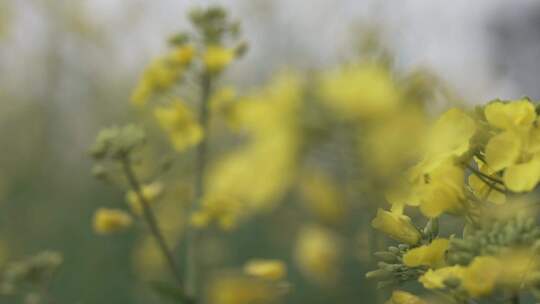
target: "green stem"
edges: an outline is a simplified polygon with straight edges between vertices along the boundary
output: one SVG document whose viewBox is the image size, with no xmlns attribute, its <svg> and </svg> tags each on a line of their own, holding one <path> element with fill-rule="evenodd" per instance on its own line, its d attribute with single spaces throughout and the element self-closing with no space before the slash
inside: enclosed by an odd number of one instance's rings
<svg viewBox="0 0 540 304">
<path fill-rule="evenodd" d="M 489 175 L 485 174 L 468 164 L 465 166 L 475 174 L 480 177 L 482 177 L 495 183 L 499 184 L 504 185 L 503 181 Z"/>
<path fill-rule="evenodd" d="M 143 213 L 143 217 L 149 228 L 152 235 L 157 242 L 160 250 L 165 259 L 172 274 L 176 281 L 179 288 L 184 290 L 184 285 L 183 280 L 179 272 L 172 254 L 172 251 L 167 244 L 160 228 L 159 227 L 157 219 L 151 208 L 149 203 L 143 194 L 141 185 L 132 167 L 128 156 L 122 157 L 122 164 L 124 172 L 130 186 L 141 204 Z"/>
<path fill-rule="evenodd" d="M 191 215 L 196 211 L 204 194 L 204 175 L 207 165 L 209 129 L 209 102 L 212 86 L 211 75 L 204 71 L 201 77 L 201 93 L 199 103 L 199 122 L 203 130 L 204 137 L 198 145 L 196 149 L 195 171 L 194 182 L 194 199 L 188 214 Z M 186 239 L 186 275 L 188 291 L 191 296 L 195 299 L 197 294 L 198 268 L 196 259 L 197 255 L 196 245 L 197 233 L 196 229 L 188 228 Z"/>
</svg>

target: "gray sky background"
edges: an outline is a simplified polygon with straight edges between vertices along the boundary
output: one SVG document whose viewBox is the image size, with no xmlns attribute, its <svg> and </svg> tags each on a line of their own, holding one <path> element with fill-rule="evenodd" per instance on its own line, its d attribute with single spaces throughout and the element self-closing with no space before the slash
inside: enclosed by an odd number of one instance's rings
<svg viewBox="0 0 540 304">
<path fill-rule="evenodd" d="M 127 78 L 133 83 L 147 61 L 165 47 L 164 38 L 186 26 L 185 13 L 191 6 L 219 3 L 229 7 L 233 15 L 242 20 L 246 39 L 251 47 L 249 55 L 236 66 L 231 76 L 235 80 L 248 85 L 264 80 L 274 70 L 287 65 L 306 67 L 331 64 L 347 57 L 355 38 L 352 29 L 357 24 L 375 24 L 382 29 L 383 37 L 396 51 L 398 65 L 405 70 L 421 66 L 430 67 L 468 100 L 477 103 L 496 97 L 511 98 L 529 94 L 540 99 L 535 79 L 540 51 L 540 24 L 539 2 L 531 0 L 466 0 L 444 1 L 409 0 L 229 0 L 215 1 L 193 0 L 171 0 L 149 1 L 145 0 L 37 1 L 2 0 L 11 5 L 10 18 L 14 24 L 8 38 L 0 42 L 0 68 L 5 72 L 0 78 L 5 87 L 12 89 L 31 82 L 30 90 L 39 95 L 47 84 L 48 72 L 39 60 L 53 40 L 56 45 L 56 56 L 79 72 L 103 79 Z M 83 40 L 72 34 L 58 33 L 66 25 L 80 28 L 89 39 Z M 54 3 L 61 16 L 43 8 L 47 2 Z M 77 88 L 76 79 L 63 79 L 64 87 Z M 77 97 L 70 95 L 70 104 Z"/>
</svg>

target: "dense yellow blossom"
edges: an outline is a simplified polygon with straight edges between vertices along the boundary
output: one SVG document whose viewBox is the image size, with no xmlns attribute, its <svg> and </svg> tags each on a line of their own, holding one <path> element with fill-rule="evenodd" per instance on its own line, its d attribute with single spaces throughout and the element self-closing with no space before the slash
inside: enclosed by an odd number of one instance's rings
<svg viewBox="0 0 540 304">
<path fill-rule="evenodd" d="M 448 248 L 449 243 L 449 239 L 435 239 L 429 244 L 414 248 L 408 251 L 403 257 L 403 263 L 410 267 L 424 266 L 428 266 L 431 268 L 438 268 L 445 265 L 445 253 Z"/>
<path fill-rule="evenodd" d="M 268 86 L 239 102 L 236 114 L 239 128 L 249 138 L 245 144 L 220 158 L 213 165 L 208 176 L 205 196 L 213 198 L 224 198 L 240 202 L 241 214 L 271 207 L 276 203 L 292 181 L 297 167 L 296 159 L 299 147 L 298 129 L 296 121 L 301 100 L 301 84 L 300 79 L 290 73 L 277 78 Z"/>
<path fill-rule="evenodd" d="M 503 177 L 504 184 L 511 190 L 515 192 L 520 192 L 531 191 L 538 183 L 540 179 L 540 138 L 538 128 L 535 123 L 537 116 L 535 109 L 531 102 L 527 100 L 520 100 L 507 103 L 497 102 L 490 103 L 486 106 L 484 111 L 486 118 L 491 125 L 502 130 L 501 132 L 491 137 L 485 148 L 486 160 L 491 170 L 496 171 L 504 170 Z"/>
<path fill-rule="evenodd" d="M 141 191 L 142 195 L 147 203 L 151 204 L 155 202 L 163 192 L 163 185 L 157 181 L 153 183 L 144 185 L 141 187 Z M 132 190 L 131 190 L 126 193 L 126 200 L 129 205 L 132 212 L 137 215 L 143 215 L 143 207 L 141 202 L 137 194 Z"/>
<path fill-rule="evenodd" d="M 376 218 L 371 223 L 374 228 L 379 230 L 383 232 L 392 238 L 398 241 L 413 245 L 413 244 L 417 244 L 421 237 L 421 235 L 417 228 L 412 224 L 410 218 L 403 214 L 393 212 L 389 212 L 382 209 L 378 209 Z"/>
<path fill-rule="evenodd" d="M 182 151 L 199 143 L 202 139 L 204 135 L 202 129 L 191 110 L 179 99 L 174 99 L 171 105 L 164 107 L 158 107 L 154 110 L 154 114 L 159 124 L 168 134 L 174 148 L 178 151 Z"/>
<path fill-rule="evenodd" d="M 99 234 L 108 234 L 123 231 L 130 227 L 132 224 L 132 219 L 130 215 L 126 212 L 118 209 L 99 208 L 94 215 L 93 223 L 94 231 Z"/>
<path fill-rule="evenodd" d="M 211 73 L 219 73 L 229 65 L 233 60 L 235 56 L 234 50 L 232 49 L 217 45 L 211 45 L 206 48 L 205 54 L 204 52 L 203 57 L 203 61 L 205 65 L 206 70 Z"/>
<path fill-rule="evenodd" d="M 275 281 L 281 280 L 285 278 L 287 274 L 287 268 L 284 262 L 277 260 L 254 259 L 247 262 L 244 266 L 244 272 L 249 275 L 268 280 Z"/>
</svg>

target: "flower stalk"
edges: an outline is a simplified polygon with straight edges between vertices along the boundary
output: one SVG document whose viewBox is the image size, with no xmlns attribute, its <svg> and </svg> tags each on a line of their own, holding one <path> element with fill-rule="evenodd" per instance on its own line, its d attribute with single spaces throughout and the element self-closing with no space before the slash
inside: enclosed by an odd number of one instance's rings
<svg viewBox="0 0 540 304">
<path fill-rule="evenodd" d="M 151 234 L 156 241 L 162 254 L 167 262 L 169 270 L 175 279 L 179 289 L 184 289 L 184 283 L 182 277 L 179 272 L 171 250 L 167 244 L 160 228 L 156 217 L 142 191 L 141 185 L 132 167 L 131 161 L 128 156 L 124 156 L 121 160 L 123 170 L 130 187 L 131 187 L 141 204 L 142 208 L 142 215 L 150 230 Z"/>
</svg>

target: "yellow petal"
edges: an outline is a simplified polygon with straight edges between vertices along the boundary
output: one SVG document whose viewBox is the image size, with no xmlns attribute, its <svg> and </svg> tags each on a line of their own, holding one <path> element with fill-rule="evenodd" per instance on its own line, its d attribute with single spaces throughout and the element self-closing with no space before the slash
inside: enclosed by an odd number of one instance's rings
<svg viewBox="0 0 540 304">
<path fill-rule="evenodd" d="M 419 278 L 419 282 L 422 283 L 425 288 L 430 289 L 441 289 L 446 287 L 444 283 L 446 279 L 453 278 L 461 279 L 463 275 L 464 269 L 462 266 L 451 266 L 449 267 L 445 267 L 435 270 L 430 269 L 423 275 Z"/>
<path fill-rule="evenodd" d="M 498 171 L 508 167 L 509 166 L 514 164 L 519 158 L 522 144 L 518 135 L 514 132 L 506 131 L 496 135 L 491 138 L 486 146 L 486 160 L 490 168 L 494 171 Z"/>
<path fill-rule="evenodd" d="M 529 127 L 536 118 L 535 106 L 529 100 L 520 100 L 507 103 L 499 102 L 493 102 L 487 105 L 484 110 L 485 116 L 488 122 L 495 127 L 506 130 L 518 127 Z"/>
<path fill-rule="evenodd" d="M 460 156 L 468 150 L 470 138 L 476 133 L 476 123 L 472 118 L 460 109 L 453 108 L 444 113 L 435 123 L 428 138 L 428 156 L 431 158 L 439 156 Z"/>
<path fill-rule="evenodd" d="M 462 284 L 469 294 L 475 297 L 483 296 L 492 293 L 500 273 L 501 267 L 502 266 L 500 262 L 497 258 L 489 256 L 480 256 L 475 258 L 471 264 L 464 271 L 462 280 Z"/>
<path fill-rule="evenodd" d="M 417 244 L 421 237 L 420 233 L 417 228 L 412 225 L 410 218 L 404 215 L 390 212 L 380 209 L 378 209 L 377 216 L 372 222 L 372 226 L 377 229 L 385 233 L 390 237 L 396 240 L 409 244 Z"/>
<path fill-rule="evenodd" d="M 440 238 L 442 239 L 437 239 L 430 243 L 431 244 L 421 246 L 410 250 L 403 256 L 403 261 L 406 266 L 412 267 L 423 266 L 421 265 L 428 266 L 431 268 L 436 268 L 444 265 L 445 253 L 448 248 L 449 240 Z"/>
<path fill-rule="evenodd" d="M 514 192 L 524 192 L 531 191 L 537 184 L 540 178 L 540 160 L 534 159 L 529 162 L 511 166 L 506 169 L 503 176 L 503 180 L 508 189 Z"/>
</svg>

